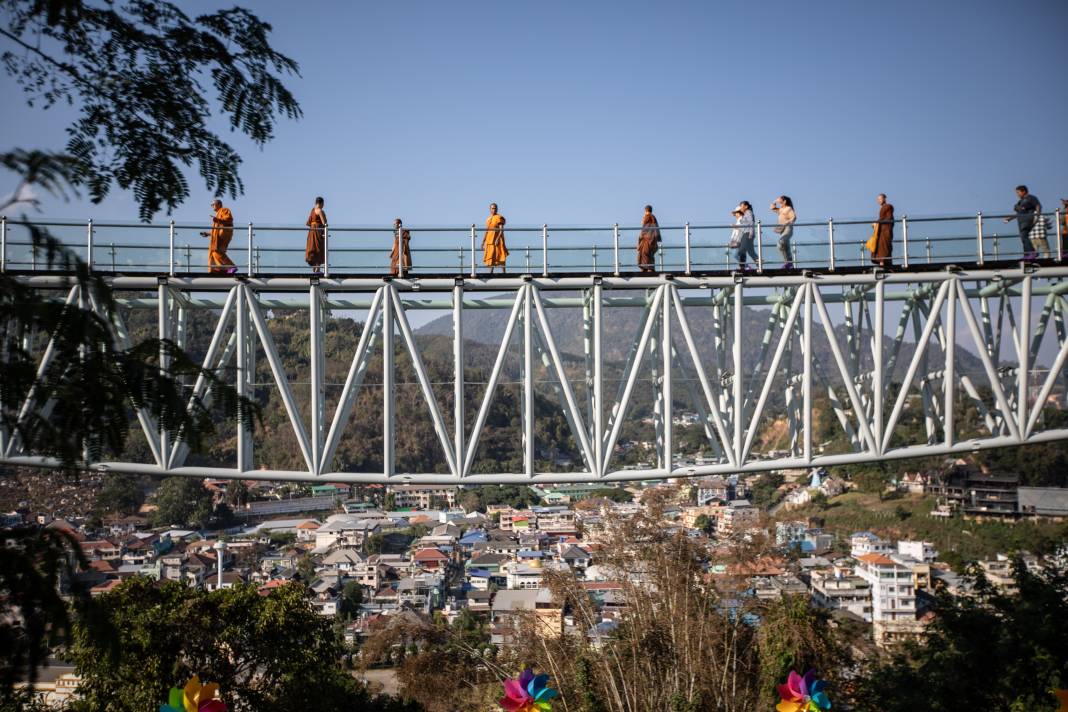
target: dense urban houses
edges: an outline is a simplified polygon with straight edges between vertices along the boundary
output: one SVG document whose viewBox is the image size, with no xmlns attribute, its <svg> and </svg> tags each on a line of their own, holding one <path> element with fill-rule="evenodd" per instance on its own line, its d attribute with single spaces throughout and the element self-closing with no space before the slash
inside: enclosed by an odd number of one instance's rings
<svg viewBox="0 0 1068 712">
<path fill-rule="evenodd" d="M 853 485 L 825 472 L 782 472 L 778 491 L 759 506 L 743 496 L 760 490 L 760 476 L 704 478 L 630 485 L 607 499 L 596 485 L 531 487 L 514 501 L 464 509 L 457 503 L 478 503 L 461 488 L 405 485 L 365 489 L 352 498 L 349 490 L 318 488 L 313 495 L 334 499 L 330 509 L 281 510 L 281 516 L 264 516 L 265 509 L 247 506 L 235 525 L 223 530 L 149 526 L 149 516 L 110 517 L 93 526 L 85 516 L 57 517 L 17 510 L 2 514 L 12 525 L 35 517 L 43 526 L 68 532 L 79 544 L 88 563 L 79 574 L 95 596 L 105 594 L 127 578 L 138 576 L 211 590 L 249 584 L 265 595 L 288 582 L 300 582 L 318 614 L 339 620 L 346 642 L 357 649 L 374 633 L 406 621 L 454 620 L 463 613 L 485 623 L 492 646 L 509 646 L 521 624 L 533 624 L 538 635 L 582 635 L 596 648 L 611 638 L 628 610 L 626 587 L 648 585 L 641 571 L 618 571 L 601 558 L 606 546 L 635 516 L 657 516 L 662 532 L 690 538 L 707 552 L 706 572 L 728 609 L 795 596 L 867 629 L 870 645 L 887 646 L 904 639 L 922 639 L 932 616 L 935 590 L 970 595 L 959 571 L 942 561 L 934 542 L 870 532 L 827 529 L 812 497 L 833 499 Z M 1024 518 L 1056 520 L 1065 516 L 1066 490 L 1020 486 L 1011 475 L 993 475 L 957 462 L 942 472 L 905 477 L 891 487 L 903 497 L 934 498 L 952 508 L 951 516 L 985 517 L 1011 523 Z M 579 622 L 552 594 L 546 582 L 552 577 L 571 577 L 582 587 L 595 611 L 596 623 Z M 990 582 L 1004 591 L 1014 591 L 1012 561 L 1006 554 L 978 562 Z M 307 499 L 257 482 L 251 504 Z M 762 554 L 740 559 L 735 551 L 766 541 Z M 48 681 L 50 696 L 77 683 L 66 678 Z M 934 505 L 927 517 L 944 517 L 947 509 Z M 226 483 L 214 483 L 217 496 L 225 497 Z M 1028 563 L 1038 571 L 1040 559 L 1030 556 Z M 744 619 L 759 626 L 759 616 Z"/>
</svg>

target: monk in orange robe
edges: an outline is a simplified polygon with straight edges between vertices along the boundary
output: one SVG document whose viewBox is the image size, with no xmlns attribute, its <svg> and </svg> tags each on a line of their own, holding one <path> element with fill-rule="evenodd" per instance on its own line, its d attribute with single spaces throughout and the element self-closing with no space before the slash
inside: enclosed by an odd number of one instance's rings
<svg viewBox="0 0 1068 712">
<path fill-rule="evenodd" d="M 324 210 L 325 200 L 321 197 L 317 197 L 313 208 L 306 223 L 309 228 L 307 236 L 305 258 L 307 263 L 312 269 L 314 273 L 320 273 L 325 260 L 325 248 L 327 221 L 327 217 Z"/>
<path fill-rule="evenodd" d="M 400 218 L 396 218 L 394 224 L 394 244 L 390 255 L 391 275 L 398 276 L 400 270 L 401 260 L 403 256 L 403 268 L 405 272 L 411 271 L 412 261 L 410 249 L 410 242 L 411 238 L 410 231 L 406 229 L 402 229 L 402 222 Z"/>
<path fill-rule="evenodd" d="M 503 228 L 506 222 L 505 218 L 498 213 L 498 205 L 493 202 L 490 206 L 490 215 L 487 219 L 483 245 L 484 253 L 484 263 L 489 269 L 489 274 L 493 273 L 495 267 L 500 266 L 503 275 L 505 271 L 506 259 L 509 253 L 506 246 Z"/>
<path fill-rule="evenodd" d="M 653 272 L 655 267 L 655 258 L 661 239 L 661 233 L 651 205 L 646 205 L 642 221 L 642 226 L 637 247 L 638 259 L 638 266 L 642 272 Z"/>
<path fill-rule="evenodd" d="M 874 263 L 884 269 L 892 265 L 894 216 L 894 206 L 888 202 L 886 194 L 878 194 L 877 199 L 880 209 L 878 221 L 872 225 L 877 231 L 876 247 L 872 258 Z"/>
<path fill-rule="evenodd" d="M 212 220 L 212 227 L 210 232 L 200 232 L 201 237 L 210 237 L 208 258 L 209 272 L 218 273 L 233 274 L 237 272 L 237 266 L 227 255 L 226 251 L 233 237 L 233 217 L 230 209 L 224 207 L 221 199 L 215 199 L 212 204 L 213 213 Z"/>
</svg>

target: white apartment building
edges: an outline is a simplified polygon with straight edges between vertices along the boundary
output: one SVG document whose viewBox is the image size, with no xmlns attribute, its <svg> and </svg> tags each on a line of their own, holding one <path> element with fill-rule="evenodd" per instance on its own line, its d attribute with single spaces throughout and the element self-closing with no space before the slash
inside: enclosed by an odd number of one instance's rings
<svg viewBox="0 0 1068 712">
<path fill-rule="evenodd" d="M 810 573 L 813 604 L 819 607 L 829 609 L 840 609 L 848 611 L 868 622 L 872 621 L 872 607 L 871 584 L 865 579 L 852 573 L 852 571 L 837 568 L 825 570 L 817 570 Z"/>
<path fill-rule="evenodd" d="M 885 645 L 900 638 L 914 637 L 922 633 L 922 626 L 917 619 L 916 597 L 912 567 L 904 565 L 883 554 L 869 553 L 857 556 L 856 574 L 867 582 L 871 589 L 871 618 L 875 642 L 879 645 Z"/>
<path fill-rule="evenodd" d="M 897 541 L 897 554 L 908 557 L 917 561 L 930 564 L 936 560 L 938 553 L 934 546 L 931 542 L 904 540 Z"/>
<path fill-rule="evenodd" d="M 453 486 L 429 485 L 408 485 L 387 486 L 387 494 L 392 494 L 394 498 L 394 506 L 398 509 L 421 509 L 425 510 L 441 508 L 443 503 L 450 508 L 455 505 L 457 487 Z"/>
<path fill-rule="evenodd" d="M 748 500 L 736 500 L 731 502 L 722 510 L 717 523 L 717 534 L 721 536 L 728 536 L 745 531 L 755 525 L 759 521 L 760 510 L 750 504 Z"/>
<path fill-rule="evenodd" d="M 852 535 L 850 539 L 851 549 L 851 555 L 854 559 L 866 554 L 876 554 L 889 555 L 895 551 L 892 543 L 884 540 L 870 532 L 857 532 Z"/>
</svg>

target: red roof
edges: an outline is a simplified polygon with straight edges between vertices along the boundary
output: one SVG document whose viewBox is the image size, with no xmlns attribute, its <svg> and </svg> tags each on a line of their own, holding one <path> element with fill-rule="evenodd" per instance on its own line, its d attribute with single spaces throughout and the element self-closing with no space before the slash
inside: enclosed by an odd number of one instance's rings
<svg viewBox="0 0 1068 712">
<path fill-rule="evenodd" d="M 434 548 L 425 548 L 416 552 L 412 560 L 419 562 L 440 561 L 447 561 L 448 557 L 438 549 Z"/>
<path fill-rule="evenodd" d="M 582 586 L 585 590 L 589 591 L 622 590 L 622 585 L 616 582 L 606 581 L 604 582 L 583 582 Z"/>
<path fill-rule="evenodd" d="M 868 554 L 863 554 L 857 557 L 857 559 L 866 563 L 878 565 L 895 565 L 896 562 L 881 554 L 870 553 Z"/>
</svg>

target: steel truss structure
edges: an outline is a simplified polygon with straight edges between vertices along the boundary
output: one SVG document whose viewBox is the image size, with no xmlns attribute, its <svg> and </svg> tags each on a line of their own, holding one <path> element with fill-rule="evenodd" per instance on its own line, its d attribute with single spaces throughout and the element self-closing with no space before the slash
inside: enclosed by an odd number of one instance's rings
<svg viewBox="0 0 1068 712">
<path fill-rule="evenodd" d="M 1024 267 L 903 273 L 687 276 L 681 275 L 422 279 L 371 279 L 114 277 L 111 284 L 130 306 L 158 309 L 158 336 L 186 344 L 191 310 L 209 309 L 218 316 L 202 366 L 214 370 L 232 366 L 239 394 L 250 394 L 257 348 L 265 355 L 306 468 L 294 471 L 257 469 L 248 424 L 239 424 L 234 468 L 187 466 L 188 449 L 177 435 L 160 429 L 147 412 L 136 413 L 155 462 L 97 462 L 87 466 L 117 472 L 226 478 L 369 483 L 496 484 L 619 481 L 826 466 L 958 453 L 1068 439 L 1068 428 L 1045 427 L 1045 409 L 1053 394 L 1063 399 L 1068 371 L 1068 267 Z M 471 470 L 512 342 L 518 340 L 521 365 L 522 471 L 483 474 Z M 400 348 L 407 351 L 448 470 L 442 474 L 397 472 L 396 354 Z M 382 472 L 337 472 L 334 457 L 349 427 L 357 393 L 376 352 L 382 352 Z M 429 378 L 407 313 L 417 308 L 452 310 L 453 410 L 450 428 Z M 544 369 L 581 456 L 582 468 L 571 472 L 536 471 L 535 373 Z M 311 353 L 310 419 L 303 419 L 268 325 L 267 309 L 308 309 Z M 465 395 L 463 323 L 471 309 L 505 309 L 508 317 L 483 397 L 475 402 Z M 335 409 L 328 413 L 325 384 L 324 321 L 332 310 L 368 310 L 364 326 Z M 653 381 L 656 468 L 618 470 L 614 461 L 638 381 Z M 606 393 L 603 327 L 617 307 L 639 308 L 641 316 L 615 395 Z M 551 308 L 582 307 L 585 398 L 578 398 L 548 316 Z M 697 464 L 679 456 L 675 431 L 677 403 L 691 401 L 712 454 Z M 0 432 L 0 464 L 35 466 L 54 464 L 21 449 L 18 439 Z M 817 439 L 814 416 L 831 418 L 850 443 L 848 452 L 826 452 Z M 761 450 L 761 434 L 769 419 L 788 422 L 788 447 L 773 453 Z M 40 289 L 65 290 L 68 304 L 86 298 L 63 276 L 19 277 Z M 905 409 L 922 408 L 924 432 L 911 442 L 900 426 Z M 742 355 L 754 314 L 764 325 L 756 361 Z M 710 310 L 712 334 L 694 334 L 693 310 Z M 963 408 L 971 408 L 981 429 L 965 433 L 955 420 Z M 131 342 L 126 326 L 116 314 L 113 333 L 120 346 Z M 962 347 L 981 362 L 981 371 L 960 368 Z M 205 380 L 190 385 L 192 397 L 212 398 Z M 825 394 L 832 413 L 813 413 L 816 394 Z M 821 360 L 813 346 L 822 339 L 832 358 Z M 31 393 L 20 414 L 50 405 L 35 402 Z M 1042 350 L 1049 367 L 1035 368 Z M 43 350 L 42 373 L 52 354 Z"/>
</svg>

